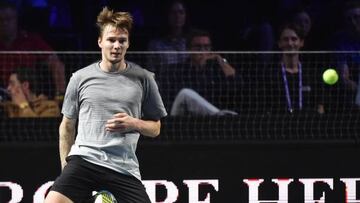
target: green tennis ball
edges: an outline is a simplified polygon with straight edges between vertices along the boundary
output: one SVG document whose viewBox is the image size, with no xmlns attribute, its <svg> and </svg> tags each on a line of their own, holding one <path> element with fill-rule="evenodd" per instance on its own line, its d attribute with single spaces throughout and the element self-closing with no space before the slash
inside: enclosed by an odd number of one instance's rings
<svg viewBox="0 0 360 203">
<path fill-rule="evenodd" d="M 337 70 L 331 69 L 326 69 L 328 70 L 324 71 L 323 76 L 322 75 L 323 79 L 323 80 L 326 84 L 331 85 L 335 84 L 338 81 L 339 77 L 336 71 Z"/>
</svg>

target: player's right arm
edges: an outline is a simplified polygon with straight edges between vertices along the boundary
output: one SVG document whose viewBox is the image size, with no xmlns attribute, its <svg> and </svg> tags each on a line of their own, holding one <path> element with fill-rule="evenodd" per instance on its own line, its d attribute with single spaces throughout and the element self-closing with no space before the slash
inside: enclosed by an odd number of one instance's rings
<svg viewBox="0 0 360 203">
<path fill-rule="evenodd" d="M 61 165 L 62 169 L 64 168 L 66 164 L 66 160 L 65 160 L 70 151 L 71 147 L 74 143 L 75 139 L 75 135 L 76 119 L 72 119 L 68 118 L 65 116 L 63 116 L 63 118 L 59 128 L 59 148 Z"/>
</svg>

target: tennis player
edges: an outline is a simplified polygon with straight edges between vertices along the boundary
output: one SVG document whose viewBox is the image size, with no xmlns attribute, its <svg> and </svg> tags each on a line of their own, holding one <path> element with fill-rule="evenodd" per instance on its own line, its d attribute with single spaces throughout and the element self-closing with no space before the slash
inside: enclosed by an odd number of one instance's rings
<svg viewBox="0 0 360 203">
<path fill-rule="evenodd" d="M 149 198 L 141 181 L 139 165 L 135 152 L 140 134 L 145 136 L 154 137 L 158 136 L 160 132 L 160 119 L 167 115 L 154 78 L 154 74 L 140 67 L 134 63 L 125 60 L 125 55 L 129 45 L 129 34 L 133 23 L 132 16 L 126 12 L 115 12 L 105 7 L 99 14 L 97 18 L 97 24 L 99 28 L 98 44 L 101 50 L 102 57 L 101 61 L 92 64 L 75 72 L 70 79 L 66 92 L 62 109 L 63 117 L 59 130 L 60 138 L 59 142 L 62 173 L 56 180 L 46 198 L 45 203 L 83 202 L 91 197 L 93 191 L 107 190 L 115 196 L 118 202 L 126 203 L 127 202 L 146 203 L 150 202 Z M 75 141 L 75 132 L 77 122 L 77 133 Z"/>
</svg>

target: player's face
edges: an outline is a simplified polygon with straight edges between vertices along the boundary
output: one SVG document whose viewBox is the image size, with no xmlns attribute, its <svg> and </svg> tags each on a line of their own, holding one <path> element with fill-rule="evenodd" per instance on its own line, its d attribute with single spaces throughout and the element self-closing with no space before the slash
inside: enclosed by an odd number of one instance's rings
<svg viewBox="0 0 360 203">
<path fill-rule="evenodd" d="M 191 54 L 192 62 L 197 65 L 204 65 L 204 64 L 208 58 L 209 55 L 212 48 L 211 41 L 209 37 L 207 36 L 199 36 L 193 38 L 190 45 L 190 51 L 201 51 L 202 53 Z"/>
<path fill-rule="evenodd" d="M 101 49 L 102 53 L 102 60 L 106 62 L 110 62 L 111 64 L 115 64 L 119 63 L 123 61 L 127 50 L 129 47 L 129 34 L 127 30 L 114 27 L 115 26 L 107 25 L 104 30 L 102 35 L 98 40 L 98 44 Z"/>
<path fill-rule="evenodd" d="M 286 28 L 282 32 L 279 40 L 278 43 L 279 48 L 284 51 L 298 51 L 303 47 L 304 41 L 301 39 L 299 37 L 294 30 Z"/>
</svg>

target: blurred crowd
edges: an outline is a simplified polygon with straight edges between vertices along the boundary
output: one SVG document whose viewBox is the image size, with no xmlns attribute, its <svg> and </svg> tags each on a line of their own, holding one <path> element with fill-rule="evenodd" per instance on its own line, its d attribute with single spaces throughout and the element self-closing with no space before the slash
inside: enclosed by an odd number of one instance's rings
<svg viewBox="0 0 360 203">
<path fill-rule="evenodd" d="M 289 113 L 302 112 L 312 112 L 322 114 L 329 112 L 357 112 L 360 106 L 360 54 L 355 52 L 360 50 L 360 0 L 284 0 L 264 1 L 258 0 L 228 1 L 193 1 L 187 0 L 147 1 L 83 0 L 5 0 L 0 2 L 0 52 L 6 52 L 0 55 L 1 92 L 6 92 L 10 103 L 3 102 L 4 110 L 10 117 L 59 116 L 59 109 L 54 109 L 54 102 L 58 102 L 61 108 L 61 100 L 66 88 L 66 63 L 55 54 L 37 55 L 28 55 L 25 60 L 19 60 L 19 54 L 12 51 L 41 51 L 45 53 L 56 51 L 98 51 L 97 41 L 98 33 L 94 32 L 96 15 L 104 6 L 119 10 L 129 11 L 133 15 L 135 25 L 131 36 L 130 51 L 165 51 L 170 53 L 149 55 L 142 65 L 156 74 L 157 81 L 170 114 L 174 116 L 193 114 L 200 115 L 237 115 L 245 111 L 264 114 L 283 112 Z M 260 54 L 254 56 L 245 63 L 232 60 L 214 51 L 320 51 L 356 51 L 342 54 L 330 54 L 320 59 L 308 54 L 294 53 L 285 53 L 276 55 Z M 327 86 L 322 81 L 322 72 L 331 66 L 337 70 L 340 80 L 335 86 Z M 51 81 L 50 90 L 35 84 L 45 80 Z M 37 78 L 27 77 L 31 73 L 23 68 L 35 69 Z M 258 65 L 253 69 L 251 60 Z M 186 55 L 185 51 L 192 52 Z"/>
<path fill-rule="evenodd" d="M 98 12 L 105 6 L 119 10 L 125 10 L 131 12 L 134 17 L 135 28 L 133 32 L 131 50 L 146 50 L 153 39 L 165 35 L 182 35 L 179 30 L 175 30 L 174 26 L 184 24 L 183 32 L 192 27 L 200 27 L 209 31 L 216 40 L 215 47 L 219 50 L 271 50 L 276 48 L 274 36 L 278 27 L 285 21 L 294 20 L 304 29 L 308 38 L 308 45 L 306 49 L 318 50 L 331 49 L 332 38 L 352 23 L 356 26 L 356 20 L 353 21 L 346 16 L 345 11 L 349 0 L 275 0 L 271 1 L 251 0 L 234 1 L 230 0 L 220 2 L 212 1 L 191 1 L 187 0 L 181 1 L 182 8 L 174 8 L 170 11 L 173 1 L 169 0 L 163 1 L 158 0 L 150 1 L 84 0 L 73 1 L 67 0 L 3 0 L 13 3 L 18 11 L 19 24 L 26 30 L 38 33 L 48 41 L 55 50 L 98 50 L 96 42 L 97 34 L 94 30 L 95 26 L 91 19 L 95 19 Z M 184 15 L 185 19 L 181 22 L 179 15 Z M 171 12 L 172 17 L 168 16 Z"/>
</svg>

